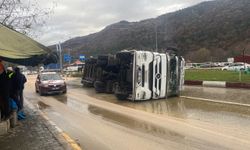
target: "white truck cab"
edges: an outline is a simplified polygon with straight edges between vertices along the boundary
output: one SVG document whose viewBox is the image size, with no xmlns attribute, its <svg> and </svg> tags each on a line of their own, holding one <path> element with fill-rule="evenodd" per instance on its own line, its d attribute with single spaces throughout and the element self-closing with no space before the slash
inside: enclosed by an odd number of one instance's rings
<svg viewBox="0 0 250 150">
<path fill-rule="evenodd" d="M 159 53 L 154 52 L 153 68 L 152 73 L 152 91 L 153 93 L 152 98 L 155 99 L 165 98 L 166 97 L 166 93 L 167 77 L 167 61 L 168 59 L 167 54 Z"/>
<path fill-rule="evenodd" d="M 132 52 L 134 56 L 133 63 L 133 87 L 132 100 L 146 100 L 151 99 L 152 95 L 151 84 L 151 75 L 152 70 L 150 70 L 150 64 L 152 64 L 154 60 L 154 55 L 152 52 L 144 51 L 130 51 Z"/>
</svg>

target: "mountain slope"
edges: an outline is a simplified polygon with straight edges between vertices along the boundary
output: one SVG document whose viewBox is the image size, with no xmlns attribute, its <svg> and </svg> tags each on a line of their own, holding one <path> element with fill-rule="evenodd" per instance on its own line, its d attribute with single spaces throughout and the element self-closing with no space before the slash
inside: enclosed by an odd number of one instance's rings
<svg viewBox="0 0 250 150">
<path fill-rule="evenodd" d="M 155 49 L 156 33 L 157 30 L 158 48 L 161 49 L 171 46 L 177 47 L 181 49 L 180 54 L 185 56 L 188 59 L 193 61 L 224 60 L 228 57 L 241 53 L 244 48 L 250 53 L 250 0 L 217 0 L 215 1 L 209 1 L 201 3 L 195 6 L 191 7 L 171 13 L 165 14 L 158 17 L 137 22 L 131 22 L 123 21 L 107 26 L 106 28 L 99 32 L 86 36 L 74 38 L 63 43 L 63 47 L 74 49 L 74 53 L 83 53 L 87 55 L 94 55 L 106 53 L 114 53 L 117 51 L 124 49 L 140 49 L 151 50 Z"/>
</svg>

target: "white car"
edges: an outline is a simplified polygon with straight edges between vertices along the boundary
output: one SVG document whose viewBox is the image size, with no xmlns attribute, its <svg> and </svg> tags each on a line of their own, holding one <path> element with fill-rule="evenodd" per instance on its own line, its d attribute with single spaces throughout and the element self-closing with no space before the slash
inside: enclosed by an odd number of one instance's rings
<svg viewBox="0 0 250 150">
<path fill-rule="evenodd" d="M 242 63 L 233 63 L 229 65 L 222 68 L 222 70 L 237 71 L 248 69 L 250 68 L 250 64 L 244 63 L 246 64 Z"/>
</svg>

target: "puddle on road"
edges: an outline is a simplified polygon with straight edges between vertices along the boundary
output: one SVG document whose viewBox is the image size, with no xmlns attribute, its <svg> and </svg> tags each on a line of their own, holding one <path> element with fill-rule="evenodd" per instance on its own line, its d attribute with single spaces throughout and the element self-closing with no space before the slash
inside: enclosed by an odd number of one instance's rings
<svg viewBox="0 0 250 150">
<path fill-rule="evenodd" d="M 226 149 L 215 143 L 213 143 L 199 139 L 193 138 L 195 137 L 186 136 L 182 134 L 172 131 L 162 127 L 158 126 L 157 123 L 155 124 L 150 123 L 129 117 L 125 115 L 120 114 L 104 109 L 95 106 L 89 105 L 88 109 L 90 113 L 99 116 L 104 120 L 118 124 L 127 128 L 133 129 L 133 130 L 152 135 L 159 138 L 166 139 L 170 141 L 182 143 L 186 149 L 193 148 L 202 149 L 206 149 L 207 145 L 221 149 Z"/>
<path fill-rule="evenodd" d="M 59 95 L 52 97 L 54 98 L 60 102 L 66 105 L 72 109 L 77 111 L 80 112 L 88 112 L 88 107 L 89 105 L 85 103 L 81 102 L 78 101 L 78 100 L 71 98 L 70 98 L 66 95 Z"/>
<path fill-rule="evenodd" d="M 250 123 L 250 108 L 241 106 L 224 104 L 209 102 L 195 100 L 182 98 L 173 98 L 156 100 L 144 101 L 140 102 L 122 101 L 118 100 L 113 94 L 106 94 L 100 93 L 96 94 L 93 88 L 79 88 L 73 92 L 80 92 L 84 95 L 87 95 L 104 101 L 109 102 L 128 107 L 135 109 L 144 111 L 160 115 L 163 115 L 185 119 L 188 121 L 196 120 L 211 123 L 217 125 L 225 125 L 240 128 L 244 127 L 250 131 L 250 127 L 248 127 Z M 84 112 L 88 111 L 88 104 L 83 103 L 78 100 L 82 98 L 80 96 L 78 99 L 74 99 L 69 95 L 60 95 L 53 97 L 71 108 L 79 112 Z"/>
<path fill-rule="evenodd" d="M 52 97 L 59 101 L 65 104 L 67 104 L 68 98 L 66 94 L 62 95 L 57 95 Z"/>
<path fill-rule="evenodd" d="M 143 121 L 139 121 L 133 118 L 123 115 L 104 109 L 100 108 L 95 106 L 89 105 L 88 109 L 90 113 L 95 114 L 93 115 L 101 116 L 101 118 L 110 122 L 114 122 L 115 123 L 129 128 L 134 129 L 137 131 L 140 131 L 145 133 L 149 133 L 155 136 L 162 137 L 167 137 L 171 136 L 173 139 L 178 140 L 183 139 L 186 137 L 175 132 L 169 131 L 163 128 L 156 125 L 151 124 Z"/>
<path fill-rule="evenodd" d="M 248 107 L 234 105 L 230 105 L 217 103 L 200 101 L 177 97 L 173 98 L 156 100 L 144 101 L 139 102 L 123 101 L 118 100 L 115 96 L 111 94 L 105 94 L 101 93 L 96 94 L 94 90 L 86 88 L 88 89 L 84 89 L 84 93 L 97 99 L 109 102 L 128 107 L 148 112 L 160 115 L 172 116 L 175 117 L 190 120 L 197 120 L 210 123 L 219 125 L 223 124 L 240 128 L 243 127 L 249 129 L 248 125 L 250 124 L 250 108 Z"/>
<path fill-rule="evenodd" d="M 50 108 L 50 106 L 41 101 L 38 101 L 38 105 L 40 110 L 44 110 L 45 109 Z"/>
</svg>

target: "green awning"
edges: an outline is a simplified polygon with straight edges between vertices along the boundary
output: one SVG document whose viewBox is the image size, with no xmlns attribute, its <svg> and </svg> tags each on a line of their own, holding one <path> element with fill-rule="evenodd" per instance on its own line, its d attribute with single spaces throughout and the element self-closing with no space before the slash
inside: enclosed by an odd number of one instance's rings
<svg viewBox="0 0 250 150">
<path fill-rule="evenodd" d="M 52 54 L 50 49 L 25 35 L 20 33 L 5 26 L 4 25 L 0 24 L 0 58 L 6 61 L 7 61 L 23 65 L 29 65 L 34 66 L 41 63 L 45 63 L 46 64 L 51 63 L 55 63 L 56 61 L 56 56 Z"/>
</svg>

